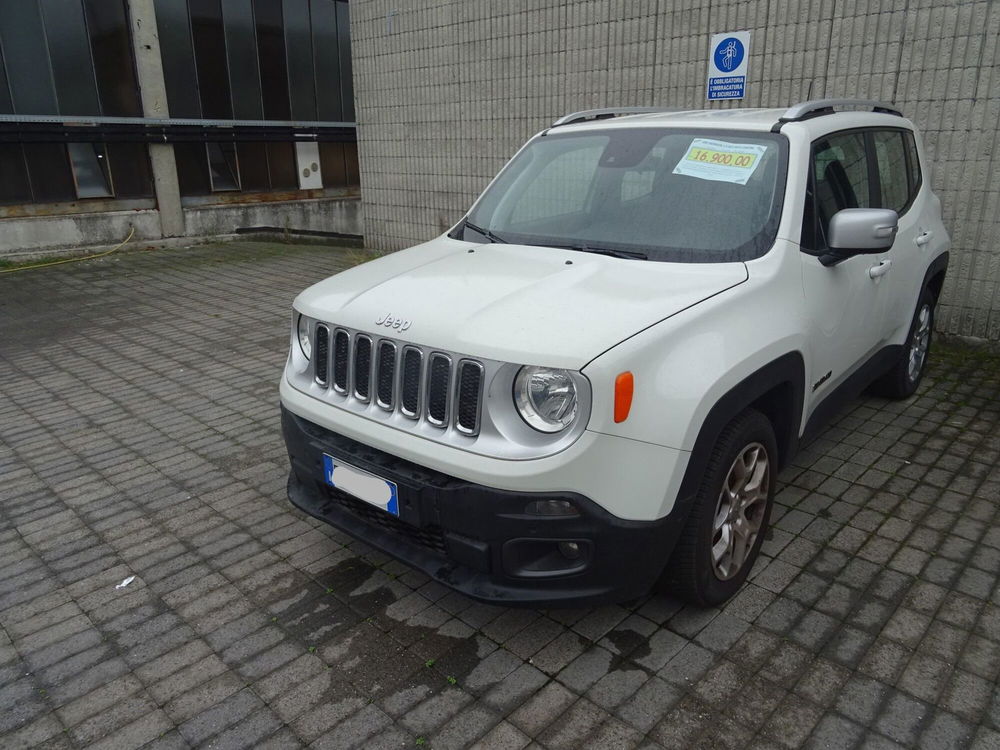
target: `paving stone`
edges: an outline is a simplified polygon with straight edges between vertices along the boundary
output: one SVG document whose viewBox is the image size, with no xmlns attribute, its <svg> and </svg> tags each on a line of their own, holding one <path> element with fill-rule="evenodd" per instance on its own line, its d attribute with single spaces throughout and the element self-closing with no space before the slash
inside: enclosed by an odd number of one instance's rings
<svg viewBox="0 0 1000 750">
<path fill-rule="evenodd" d="M 615 713 L 618 717 L 642 733 L 647 733 L 659 721 L 660 717 L 666 713 L 679 701 L 681 694 L 679 690 L 657 677 L 653 677 L 640 686 L 638 690 L 619 705 Z"/>
<path fill-rule="evenodd" d="M 624 669 L 620 668 L 611 671 L 595 683 L 585 694 L 588 699 L 605 710 L 611 712 L 637 691 L 644 683 L 650 679 L 648 673 L 640 669 Z"/>
<path fill-rule="evenodd" d="M 663 679 L 677 686 L 686 688 L 698 681 L 716 660 L 715 655 L 693 643 L 689 643 L 670 659 L 658 673 Z"/>
<path fill-rule="evenodd" d="M 494 686 L 482 697 L 482 702 L 504 715 L 508 714 L 542 687 L 548 680 L 547 676 L 539 670 L 529 664 L 523 664 Z"/>
<path fill-rule="evenodd" d="M 68 727 L 72 727 L 84 720 L 108 708 L 116 705 L 120 701 L 142 690 L 142 685 L 135 676 L 128 674 L 101 685 L 89 693 L 57 709 L 57 714 L 60 720 Z"/>
<path fill-rule="evenodd" d="M 609 651 L 595 645 L 579 656 L 557 675 L 557 679 L 572 690 L 578 693 L 583 693 L 609 672 L 614 656 Z"/>
<path fill-rule="evenodd" d="M 173 726 L 169 718 L 161 711 L 155 710 L 146 714 L 99 741 L 89 745 L 90 748 L 96 748 L 100 750 L 114 750 L 126 747 L 140 747 L 155 739 L 170 730 Z"/>
<path fill-rule="evenodd" d="M 575 695 L 562 685 L 556 682 L 550 682 L 511 715 L 508 720 L 527 735 L 533 737 L 540 733 L 567 710 L 577 699 Z"/>
<path fill-rule="evenodd" d="M 607 713 L 586 699 L 582 698 L 574 703 L 542 733 L 538 736 L 538 740 L 545 746 L 559 750 L 571 750 L 585 745 L 594 736 L 596 729 L 610 717 Z"/>
<path fill-rule="evenodd" d="M 564 632 L 534 655 L 528 662 L 552 676 L 562 669 L 584 651 L 585 641 L 575 633 L 569 632 Z"/>
<path fill-rule="evenodd" d="M 927 705 L 904 694 L 896 692 L 891 695 L 876 720 L 874 726 L 881 732 L 892 739 L 906 746 L 912 746 L 915 742 L 921 727 L 927 721 L 930 711 Z"/>
<path fill-rule="evenodd" d="M 392 724 L 392 718 L 373 705 L 368 705 L 334 727 L 335 728 L 315 741 L 309 746 L 318 750 L 348 749 L 352 748 L 367 747 L 367 740 L 374 735 L 384 730 Z"/>
<path fill-rule="evenodd" d="M 437 729 L 454 716 L 467 704 L 472 702 L 472 697 L 460 689 L 452 688 L 432 696 L 409 711 L 399 720 L 400 724 L 416 735 L 425 736 Z"/>
<path fill-rule="evenodd" d="M 827 714 L 819 723 L 807 742 L 805 747 L 817 750 L 846 750 L 855 746 L 864 734 L 862 728 L 843 717 L 836 714 Z"/>
<path fill-rule="evenodd" d="M 164 678 L 154 682 L 155 676 L 150 676 L 147 682 L 147 688 L 149 692 L 156 700 L 162 704 L 190 690 L 207 682 L 213 678 L 227 672 L 227 668 L 217 656 L 213 653 L 186 667 L 181 668 Z"/>
<path fill-rule="evenodd" d="M 958 750 L 969 746 L 975 733 L 975 727 L 963 721 L 958 717 L 945 711 L 937 710 L 929 722 L 924 722 L 924 728 L 919 739 L 918 746 L 927 750 Z"/>
<path fill-rule="evenodd" d="M 530 738 L 510 723 L 506 721 L 501 721 L 481 739 L 471 746 L 471 750 L 520 750 L 531 742 Z"/>
<path fill-rule="evenodd" d="M 472 670 L 465 679 L 463 686 L 472 692 L 480 692 L 499 682 L 521 665 L 522 661 L 505 649 L 497 649 L 491 653 Z"/>
<path fill-rule="evenodd" d="M 464 708 L 435 734 L 432 740 L 433 746 L 444 749 L 451 748 L 458 750 L 466 748 L 488 732 L 494 726 L 500 721 L 501 717 L 496 711 L 489 707 L 481 704 L 473 704 Z"/>
<path fill-rule="evenodd" d="M 676 706 L 674 710 L 669 713 L 650 731 L 649 736 L 662 746 L 666 748 L 685 748 L 694 746 L 694 740 L 709 727 L 713 718 L 712 712 L 693 699 L 685 699 Z"/>
<path fill-rule="evenodd" d="M 216 677 L 195 687 L 188 689 L 183 693 L 164 705 L 164 710 L 173 720 L 179 724 L 197 715 L 208 706 L 212 706 L 239 691 L 243 686 L 242 682 L 237 675 L 231 672 L 225 672 Z"/>
<path fill-rule="evenodd" d="M 802 747 L 808 737 L 823 716 L 823 709 L 795 695 L 787 695 L 765 721 L 761 733 L 764 737 L 772 739 L 780 746 L 788 748 Z"/>
<path fill-rule="evenodd" d="M 241 721 L 263 705 L 259 698 L 250 690 L 244 689 L 207 708 L 178 726 L 178 731 L 186 740 L 194 745 L 200 744 L 210 737 L 221 732 L 233 724 Z"/>
<path fill-rule="evenodd" d="M 951 667 L 941 660 L 918 652 L 913 656 L 897 683 L 899 688 L 927 702 L 932 702 L 936 701 L 951 674 Z"/>
<path fill-rule="evenodd" d="M 879 716 L 879 711 L 890 690 L 884 685 L 869 678 L 855 676 L 848 680 L 841 689 L 835 703 L 836 708 L 845 716 L 862 725 L 868 725 Z"/>
<path fill-rule="evenodd" d="M 103 709 L 70 728 L 68 735 L 77 743 L 82 746 L 88 746 L 127 724 L 137 720 L 155 711 L 157 707 L 155 703 L 145 695 L 140 692 L 123 697 L 112 706 Z"/>
</svg>

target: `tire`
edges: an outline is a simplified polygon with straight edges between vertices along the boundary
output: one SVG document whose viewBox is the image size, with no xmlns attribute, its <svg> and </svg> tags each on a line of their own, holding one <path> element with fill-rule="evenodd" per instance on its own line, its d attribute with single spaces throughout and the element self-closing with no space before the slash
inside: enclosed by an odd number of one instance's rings
<svg viewBox="0 0 1000 750">
<path fill-rule="evenodd" d="M 913 395 L 919 386 L 925 372 L 933 335 L 935 299 L 931 291 L 925 288 L 920 295 L 908 333 L 903 352 L 897 362 L 872 385 L 871 392 L 892 399 L 904 399 Z"/>
<path fill-rule="evenodd" d="M 660 587 L 688 602 L 704 606 L 720 604 L 735 595 L 745 580 L 757 557 L 768 527 L 772 507 L 777 469 L 777 446 L 773 426 L 761 412 L 750 409 L 739 415 L 723 429 L 714 447 L 691 511 L 660 582 Z M 753 499 L 747 504 L 731 505 L 733 493 L 726 490 L 743 482 L 736 494 L 737 498 Z M 741 477 L 749 463 L 751 478 L 747 483 Z M 742 555 L 738 545 L 742 539 Z"/>
</svg>

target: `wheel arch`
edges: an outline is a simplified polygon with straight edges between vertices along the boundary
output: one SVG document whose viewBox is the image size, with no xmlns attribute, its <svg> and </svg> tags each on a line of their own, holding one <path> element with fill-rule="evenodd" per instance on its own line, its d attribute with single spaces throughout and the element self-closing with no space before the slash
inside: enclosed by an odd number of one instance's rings
<svg viewBox="0 0 1000 750">
<path fill-rule="evenodd" d="M 940 298 L 942 291 L 947 269 L 949 262 L 949 253 L 946 251 L 935 258 L 930 265 L 924 277 L 923 287 L 931 291 L 936 305 Z"/>
<path fill-rule="evenodd" d="M 804 398 L 805 366 L 803 355 L 796 350 L 781 356 L 747 376 L 719 398 L 708 412 L 698 432 L 681 485 L 679 496 L 688 503 L 694 497 L 705 471 L 711 452 L 723 429 L 738 415 L 749 408 L 756 408 L 766 415 L 773 427 L 778 446 L 777 464 L 780 469 L 787 465 L 797 450 Z"/>
</svg>

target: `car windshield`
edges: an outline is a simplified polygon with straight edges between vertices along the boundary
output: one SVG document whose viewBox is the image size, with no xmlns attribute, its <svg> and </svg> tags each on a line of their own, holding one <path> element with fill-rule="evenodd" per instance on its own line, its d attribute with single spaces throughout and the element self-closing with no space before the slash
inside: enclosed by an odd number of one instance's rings
<svg viewBox="0 0 1000 750">
<path fill-rule="evenodd" d="M 783 136 L 768 133 L 647 128 L 623 128 L 596 132 L 560 133 L 554 130 L 533 140 L 508 164 L 452 235 L 466 240 L 561 247 L 660 261 L 683 262 L 726 262 L 747 260 L 764 255 L 773 243 L 781 208 L 787 148 Z"/>
</svg>

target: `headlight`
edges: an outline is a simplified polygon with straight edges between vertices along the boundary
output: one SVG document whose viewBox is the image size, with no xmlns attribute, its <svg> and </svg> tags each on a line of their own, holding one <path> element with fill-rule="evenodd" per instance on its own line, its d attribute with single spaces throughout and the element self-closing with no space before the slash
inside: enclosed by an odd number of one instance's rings
<svg viewBox="0 0 1000 750">
<path fill-rule="evenodd" d="M 514 402 L 520 415 L 529 426 L 541 432 L 550 433 L 560 432 L 574 422 L 578 408 L 577 387 L 568 371 L 532 366 L 524 366 L 518 373 L 514 382 Z"/>
<path fill-rule="evenodd" d="M 298 341 L 303 354 L 307 360 L 311 357 L 312 346 L 311 335 L 311 323 L 310 319 L 300 314 L 298 317 L 297 330 Z"/>
</svg>

